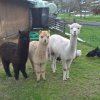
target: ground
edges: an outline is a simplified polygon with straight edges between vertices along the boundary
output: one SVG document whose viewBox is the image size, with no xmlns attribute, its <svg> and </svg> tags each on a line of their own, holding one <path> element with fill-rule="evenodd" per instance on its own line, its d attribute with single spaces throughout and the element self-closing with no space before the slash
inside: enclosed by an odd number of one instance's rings
<svg viewBox="0 0 100 100">
<path fill-rule="evenodd" d="M 93 49 L 95 47 L 91 47 L 86 44 L 80 43 L 78 41 L 78 49 L 81 49 L 82 51 L 82 56 L 74 60 L 74 61 L 71 66 L 70 71 L 70 79 L 66 81 L 63 81 L 62 78 L 62 67 L 61 63 L 57 63 L 57 72 L 53 74 L 50 65 L 51 67 L 51 62 L 49 61 L 47 62 L 46 71 L 46 76 L 47 80 L 45 81 L 42 80 L 39 82 L 36 81 L 36 77 L 34 73 L 31 65 L 28 59 L 27 66 L 28 79 L 27 77 L 26 81 L 20 73 L 20 77 L 18 81 L 17 81 L 13 78 L 15 77 L 9 78 L 6 76 L 3 68 L 0 69 L 0 100 L 100 100 L 100 58 L 96 57 L 92 58 L 87 58 L 86 56 L 87 52 Z M 11 66 L 11 72 L 13 75 L 13 70 Z M 84 33 L 86 34 L 86 27 Z M 91 32 L 90 28 L 87 30 L 90 30 Z M 15 40 L 14 38 L 14 42 L 16 42 Z M 96 36 L 96 31 L 95 34 Z M 11 41 L 13 41 L 12 39 Z"/>
</svg>

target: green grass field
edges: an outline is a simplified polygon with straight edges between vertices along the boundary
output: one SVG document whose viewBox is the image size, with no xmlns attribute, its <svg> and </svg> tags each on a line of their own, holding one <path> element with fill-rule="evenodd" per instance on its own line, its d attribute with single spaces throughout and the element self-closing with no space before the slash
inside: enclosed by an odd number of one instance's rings
<svg viewBox="0 0 100 100">
<path fill-rule="evenodd" d="M 94 27 L 86 26 L 82 26 L 81 31 L 80 35 L 79 33 L 79 38 L 83 39 L 85 42 L 86 40 L 86 43 L 90 46 L 95 47 L 99 46 L 97 47 L 100 47 L 100 27 Z M 66 27 L 66 32 L 70 33 L 69 32 L 69 29 L 67 25 Z M 65 36 L 65 35 L 64 34 L 64 36 Z"/>
<path fill-rule="evenodd" d="M 100 15 L 97 15 L 85 16 L 85 19 L 84 17 L 80 18 L 79 16 L 72 16 L 74 15 L 69 16 L 68 14 L 62 13 L 63 14 L 59 14 L 58 17 L 59 17 L 66 20 L 73 20 L 74 17 L 77 21 L 93 21 L 100 22 Z"/>
<path fill-rule="evenodd" d="M 79 43 L 78 41 L 78 49 L 81 49 L 82 51 L 82 56 L 74 60 L 74 61 L 71 66 L 70 71 L 70 79 L 66 81 L 63 81 L 62 78 L 62 66 L 59 62 L 57 65 L 57 71 L 54 75 L 52 72 L 50 67 L 51 63 L 49 61 L 47 64 L 47 71 L 46 76 L 47 80 L 45 81 L 42 80 L 39 82 L 36 81 L 36 77 L 35 74 L 33 74 L 32 68 L 30 62 L 27 63 L 27 67 L 28 79 L 24 80 L 20 72 L 20 78 L 17 82 L 14 78 L 15 77 L 10 78 L 6 77 L 4 70 L 2 69 L 0 65 L 0 100 L 100 100 L 100 58 L 95 57 L 93 58 L 88 58 L 85 56 L 87 53 L 89 51 L 94 48 L 82 43 Z M 93 45 L 98 44 L 100 47 L 100 39 L 98 33 L 99 35 L 100 30 L 99 28 L 91 27 L 82 27 L 81 34 L 80 32 L 80 37 L 84 39 L 85 40 L 89 40 Z M 12 73 L 13 75 L 13 71 L 12 69 Z M 95 33 L 95 38 L 94 36 Z"/>
</svg>

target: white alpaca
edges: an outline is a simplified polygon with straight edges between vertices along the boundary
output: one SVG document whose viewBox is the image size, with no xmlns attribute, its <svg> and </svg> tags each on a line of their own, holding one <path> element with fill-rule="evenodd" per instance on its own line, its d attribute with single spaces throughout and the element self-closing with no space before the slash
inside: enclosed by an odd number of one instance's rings
<svg viewBox="0 0 100 100">
<path fill-rule="evenodd" d="M 81 56 L 82 55 L 82 51 L 80 50 L 76 50 L 76 53 L 74 59 Z"/>
<path fill-rule="evenodd" d="M 74 23 L 70 25 L 68 25 L 70 28 L 70 40 L 65 38 L 61 36 L 56 34 L 51 36 L 50 38 L 48 48 L 49 46 L 49 52 L 52 56 L 53 57 L 53 61 L 51 66 L 54 73 L 56 70 L 56 58 L 59 57 L 61 58 L 63 66 L 63 80 L 67 80 L 69 77 L 69 69 L 72 62 L 76 55 L 77 51 L 76 52 L 77 48 L 77 41 L 78 35 L 80 32 L 81 25 L 78 24 L 78 23 Z M 80 53 L 82 52 L 80 51 L 79 51 Z"/>
<path fill-rule="evenodd" d="M 29 58 L 33 67 L 33 69 L 35 69 L 36 74 L 37 78 L 37 82 L 38 80 L 39 82 L 41 75 L 42 77 L 45 81 L 45 66 L 47 59 L 47 47 L 49 40 L 50 32 L 48 31 L 41 31 L 38 33 L 40 33 L 39 37 L 39 41 L 34 41 L 30 42 L 29 49 Z"/>
</svg>

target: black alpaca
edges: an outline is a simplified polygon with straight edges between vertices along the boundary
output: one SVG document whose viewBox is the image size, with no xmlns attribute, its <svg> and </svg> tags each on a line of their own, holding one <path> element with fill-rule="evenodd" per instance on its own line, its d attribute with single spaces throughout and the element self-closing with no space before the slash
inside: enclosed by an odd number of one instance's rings
<svg viewBox="0 0 100 100">
<path fill-rule="evenodd" d="M 97 51 L 100 51 L 98 47 L 88 52 L 86 56 L 89 57 L 94 57 L 98 55 L 99 57 L 99 52 Z"/>
<path fill-rule="evenodd" d="M 18 80 L 19 78 L 19 71 L 21 71 L 25 79 L 26 78 L 27 78 L 26 68 L 26 64 L 28 56 L 29 42 L 29 32 L 21 31 L 19 31 L 19 35 L 18 44 L 11 42 L 7 42 L 3 43 L 0 47 L 0 54 L 3 66 L 4 66 L 5 71 L 7 75 L 7 76 L 11 77 L 12 76 L 10 72 L 9 65 L 11 62 L 13 66 L 15 79 Z"/>
<path fill-rule="evenodd" d="M 98 58 L 99 56 L 100 58 L 100 49 L 99 49 L 96 54 Z"/>
</svg>

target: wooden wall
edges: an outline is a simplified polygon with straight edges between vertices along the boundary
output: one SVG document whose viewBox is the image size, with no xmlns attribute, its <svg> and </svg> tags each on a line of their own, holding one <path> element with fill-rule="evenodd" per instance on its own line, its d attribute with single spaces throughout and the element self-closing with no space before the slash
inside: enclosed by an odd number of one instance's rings
<svg viewBox="0 0 100 100">
<path fill-rule="evenodd" d="M 28 28 L 29 26 L 29 10 L 28 6 L 26 2 L 22 2 L 21 0 L 0 0 L 0 38 L 3 37 L 4 37 L 14 34 L 18 32 L 18 30 L 24 30 Z"/>
</svg>

